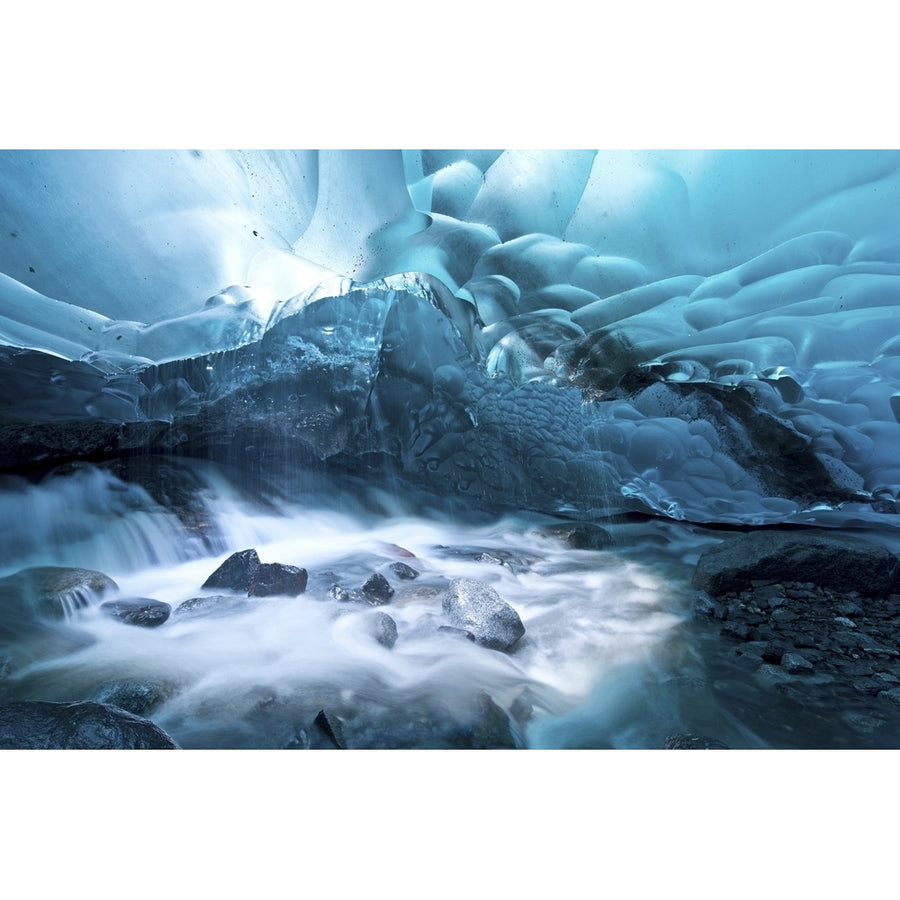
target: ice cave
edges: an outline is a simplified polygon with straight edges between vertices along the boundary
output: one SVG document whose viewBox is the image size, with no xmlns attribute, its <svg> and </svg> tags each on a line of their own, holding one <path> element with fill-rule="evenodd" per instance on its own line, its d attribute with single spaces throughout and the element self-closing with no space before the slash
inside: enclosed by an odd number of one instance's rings
<svg viewBox="0 0 900 900">
<path fill-rule="evenodd" d="M 900 150 L 380 150 L 274 151 L 4 150 L 0 158 L 0 747 L 166 747 L 188 749 L 900 749 Z"/>
</svg>

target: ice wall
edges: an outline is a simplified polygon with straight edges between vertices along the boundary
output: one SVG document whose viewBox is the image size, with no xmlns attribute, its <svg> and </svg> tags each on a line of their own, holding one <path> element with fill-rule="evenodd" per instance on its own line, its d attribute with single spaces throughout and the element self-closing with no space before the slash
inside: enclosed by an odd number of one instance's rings
<svg viewBox="0 0 900 900">
<path fill-rule="evenodd" d="M 301 371 L 314 391 L 268 392 L 319 457 L 372 462 L 378 454 L 406 478 L 441 492 L 470 494 L 489 506 L 508 504 L 584 514 L 625 506 L 700 521 L 771 522 L 843 505 L 855 515 L 892 512 L 900 489 L 900 360 L 900 153 L 893 151 L 577 151 L 424 150 L 288 152 L 3 152 L 0 157 L 0 340 L 3 350 L 5 465 L 14 467 L 39 446 L 15 443 L 28 422 L 175 422 L 249 382 L 227 374 L 218 354 L 240 350 L 248 368 L 267 346 L 299 358 L 276 375 Z M 361 381 L 339 365 L 342 351 L 322 322 L 339 322 L 357 354 Z M 314 429 L 332 428 L 344 394 L 352 397 L 352 421 L 334 441 Z M 352 322 L 348 309 L 368 297 L 378 317 Z M 200 371 L 219 373 L 227 386 L 217 385 Z"/>
</svg>

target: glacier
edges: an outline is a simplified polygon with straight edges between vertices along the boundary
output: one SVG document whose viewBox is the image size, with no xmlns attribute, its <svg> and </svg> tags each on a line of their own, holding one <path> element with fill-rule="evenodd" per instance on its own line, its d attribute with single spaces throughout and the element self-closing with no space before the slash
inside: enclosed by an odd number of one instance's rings
<svg viewBox="0 0 900 900">
<path fill-rule="evenodd" d="M 427 151 L 312 152 L 6 151 L 0 161 L 3 224 L 0 253 L 0 326 L 4 379 L 0 459 L 5 469 L 155 449 L 239 463 L 249 448 L 280 441 L 276 465 L 327 460 L 351 470 L 383 470 L 418 487 L 492 508 L 523 508 L 582 517 L 632 509 L 689 521 L 755 525 L 846 516 L 870 518 L 893 512 L 900 488 L 900 466 L 891 450 L 900 434 L 896 292 L 900 268 L 896 213 L 900 155 L 892 151 Z M 240 408 L 251 410 L 236 434 L 216 434 L 216 423 L 234 422 Z"/>
<path fill-rule="evenodd" d="M 711 536 L 752 528 L 822 528 L 875 533 L 895 543 L 900 483 L 900 150 L 435 150 L 0 150 L 0 507 L 8 524 L 0 577 L 34 565 L 96 566 L 131 584 L 139 571 L 199 572 L 200 564 L 256 540 L 283 548 L 287 539 L 274 509 L 296 518 L 328 508 L 316 525 L 346 552 L 341 535 L 361 536 L 374 511 L 386 522 L 427 515 L 423 531 L 440 544 L 433 522 L 528 520 L 621 528 L 616 540 L 693 562 Z M 582 647 L 572 623 L 540 630 L 553 599 L 528 595 L 507 565 L 501 579 L 526 608 L 528 683 L 543 685 L 545 718 L 523 744 L 573 746 L 572 728 L 605 746 L 641 745 L 617 702 L 646 686 L 649 669 L 594 670 L 589 641 L 567 662 L 561 643 Z M 662 590 L 656 574 L 615 564 L 632 610 L 647 609 L 648 634 L 634 645 L 635 662 L 671 626 L 670 609 L 647 600 Z M 448 671 L 475 671 L 504 709 L 512 703 L 514 675 L 450 654 Z M 217 720 L 192 740 L 243 742 Z M 182 728 L 197 709 L 182 699 L 171 704 L 168 723 Z M 585 722 L 600 718 L 617 732 L 600 740 Z M 411 673 L 381 676 L 405 697 Z M 601 628 L 595 638 L 619 664 L 616 645 Z M 602 683 L 619 699 L 598 713 Z M 519 535 L 525 556 L 548 551 Z M 765 745 L 738 727 L 729 739 Z M 38 679 L 26 663 L 21 677 L 33 692 Z M 206 636 L 205 660 L 220 652 Z M 132 647 L 144 667 L 152 652 Z M 318 544 L 310 556 L 334 562 Z M 415 617 L 399 622 L 418 635 Z M 416 541 L 402 528 L 396 544 Z"/>
</svg>

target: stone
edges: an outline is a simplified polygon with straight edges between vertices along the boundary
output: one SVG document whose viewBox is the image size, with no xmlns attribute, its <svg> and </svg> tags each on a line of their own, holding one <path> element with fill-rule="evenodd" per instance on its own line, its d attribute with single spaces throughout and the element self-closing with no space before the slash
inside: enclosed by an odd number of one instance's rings
<svg viewBox="0 0 900 900">
<path fill-rule="evenodd" d="M 131 597 L 102 602 L 100 606 L 101 612 L 126 624 L 149 628 L 158 627 L 168 620 L 172 609 L 169 604 L 151 598 Z"/>
<path fill-rule="evenodd" d="M 116 707 L 93 701 L 82 701 L 62 703 L 46 701 L 17 701 L 0 706 L 0 749 L 178 749 L 176 742 L 153 722 Z"/>
<path fill-rule="evenodd" d="M 0 580 L 0 606 L 3 610 L 5 624 L 9 624 L 14 619 L 36 619 L 61 620 L 71 615 L 79 609 L 88 607 L 98 598 L 118 589 L 116 582 L 101 572 L 75 567 L 59 567 L 45 566 L 24 569 Z"/>
<path fill-rule="evenodd" d="M 399 578 L 402 580 L 415 580 L 420 574 L 417 570 L 406 564 L 401 562 L 394 562 L 389 567 L 392 572 Z"/>
<path fill-rule="evenodd" d="M 260 559 L 255 549 L 248 549 L 232 554 L 213 572 L 202 586 L 203 588 L 218 589 L 227 589 L 245 593 L 249 591 L 255 573 L 260 564 Z"/>
<path fill-rule="evenodd" d="M 720 633 L 724 636 L 730 637 L 734 639 L 744 641 L 750 639 L 751 630 L 749 626 L 741 623 L 729 623 L 722 627 Z"/>
<path fill-rule="evenodd" d="M 93 697 L 97 702 L 116 707 L 138 716 L 146 716 L 172 695 L 173 687 L 156 680 L 129 678 L 105 683 L 98 688 Z"/>
<path fill-rule="evenodd" d="M 302 728 L 297 728 L 282 749 L 291 750 L 307 750 L 311 747 L 309 736 L 306 730 Z"/>
<path fill-rule="evenodd" d="M 208 615 L 221 615 L 246 605 L 245 598 L 217 594 L 191 598 L 180 603 L 173 611 L 173 618 L 190 618 Z"/>
<path fill-rule="evenodd" d="M 571 548 L 583 550 L 596 550 L 608 548 L 613 542 L 610 533 L 601 527 L 587 523 L 582 523 L 571 529 L 566 536 L 566 541 Z"/>
<path fill-rule="evenodd" d="M 308 574 L 306 569 L 280 563 L 258 564 L 252 577 L 247 596 L 257 597 L 280 596 L 297 596 L 305 591 L 308 580 Z"/>
<path fill-rule="evenodd" d="M 333 744 L 336 749 L 346 749 L 341 721 L 338 717 L 323 709 L 318 712 L 315 718 L 314 723 L 329 740 Z"/>
<path fill-rule="evenodd" d="M 395 620 L 388 614 L 377 610 L 372 616 L 370 620 L 370 629 L 373 636 L 377 642 L 388 649 L 392 649 L 398 638 L 397 626 Z"/>
<path fill-rule="evenodd" d="M 481 646 L 505 652 L 511 651 L 525 633 L 525 628 L 517 612 L 499 596 L 493 588 L 482 582 L 471 579 L 459 578 L 452 581 L 442 600 L 442 607 L 451 624 L 472 634 L 476 643 Z"/>
<path fill-rule="evenodd" d="M 384 576 L 379 573 L 375 573 L 370 576 L 361 587 L 361 592 L 367 601 L 373 605 L 383 605 L 388 603 L 394 594 L 394 590 Z"/>
<path fill-rule="evenodd" d="M 667 737 L 663 745 L 663 749 L 672 750 L 726 750 L 731 748 L 726 744 L 714 738 L 704 737 L 692 734 L 676 734 Z"/>
<path fill-rule="evenodd" d="M 487 692 L 481 691 L 475 696 L 476 718 L 475 723 L 458 734 L 456 740 L 461 748 L 478 750 L 501 749 L 515 749 L 516 745 L 509 717 Z"/>
<path fill-rule="evenodd" d="M 783 654 L 780 663 L 781 667 L 791 674 L 813 673 L 815 667 L 804 657 L 796 653 L 788 652 Z"/>
<path fill-rule="evenodd" d="M 763 530 L 729 539 L 701 554 L 694 573 L 693 586 L 715 597 L 730 591 L 739 591 L 751 586 L 751 581 L 800 582 L 803 586 L 822 587 L 846 593 L 856 590 L 862 595 L 872 597 L 887 597 L 895 590 L 900 576 L 900 560 L 881 545 L 856 537 L 805 531 L 777 531 Z"/>
<path fill-rule="evenodd" d="M 700 591 L 697 595 L 694 602 L 694 615 L 701 618 L 709 617 L 710 618 L 715 617 L 717 606 L 713 600 L 709 596 L 706 592 Z"/>
</svg>

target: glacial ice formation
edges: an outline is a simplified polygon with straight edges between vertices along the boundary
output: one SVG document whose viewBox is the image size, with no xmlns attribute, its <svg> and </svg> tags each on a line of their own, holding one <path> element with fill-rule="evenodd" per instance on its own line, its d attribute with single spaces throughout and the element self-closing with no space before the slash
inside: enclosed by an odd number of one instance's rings
<svg viewBox="0 0 900 900">
<path fill-rule="evenodd" d="M 900 151 L 611 151 L 423 150 L 316 152 L 5 151 L 0 156 L 0 461 L 9 473 L 70 460 L 151 451 L 213 458 L 270 480 L 291 466 L 330 465 L 376 474 L 493 509 L 524 508 L 587 517 L 628 509 L 701 522 L 752 524 L 885 515 L 897 511 L 900 475 Z"/>
</svg>

